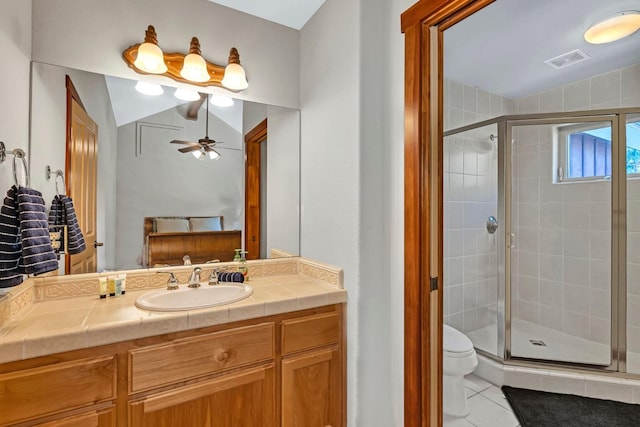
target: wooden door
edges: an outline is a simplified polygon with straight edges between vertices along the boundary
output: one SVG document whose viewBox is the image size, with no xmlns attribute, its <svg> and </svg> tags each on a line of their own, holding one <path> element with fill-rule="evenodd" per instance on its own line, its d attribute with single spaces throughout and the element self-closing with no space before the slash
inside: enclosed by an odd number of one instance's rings
<svg viewBox="0 0 640 427">
<path fill-rule="evenodd" d="M 282 401 L 281 405 L 282 421 L 282 427 L 342 427 L 342 416 L 341 418 L 343 395 L 341 382 L 340 353 L 337 348 L 316 351 L 286 359 L 282 361 Z"/>
<path fill-rule="evenodd" d="M 266 119 L 245 135 L 245 154 L 246 152 L 245 164 L 245 250 L 248 251 L 247 259 L 260 259 L 260 235 L 261 231 L 260 227 L 261 209 L 261 145 L 267 138 L 267 119 Z"/>
<path fill-rule="evenodd" d="M 68 80 L 67 100 L 68 104 L 67 132 L 66 191 L 73 201 L 79 225 L 86 243 L 86 250 L 79 254 L 66 256 L 65 267 L 65 273 L 70 274 L 97 272 L 97 259 L 96 248 L 94 244 L 97 240 L 96 227 L 97 161 L 98 127 L 85 110 L 74 89 L 69 89 L 70 80 Z"/>
<path fill-rule="evenodd" d="M 129 427 L 155 426 L 160 427 L 187 426 L 210 427 L 275 427 L 275 394 L 274 369 L 273 364 L 266 366 L 244 370 L 148 396 L 142 400 L 130 404 L 130 412 Z"/>
<path fill-rule="evenodd" d="M 409 427 L 442 426 L 442 357 L 443 301 L 442 282 L 443 260 L 443 149 L 443 75 L 444 31 L 464 18 L 490 4 L 495 0 L 420 0 L 401 15 L 401 28 L 405 36 L 405 160 L 404 187 L 405 196 L 404 271 L 405 283 L 404 344 L 405 358 L 404 369 L 405 407 L 404 426 Z"/>
</svg>

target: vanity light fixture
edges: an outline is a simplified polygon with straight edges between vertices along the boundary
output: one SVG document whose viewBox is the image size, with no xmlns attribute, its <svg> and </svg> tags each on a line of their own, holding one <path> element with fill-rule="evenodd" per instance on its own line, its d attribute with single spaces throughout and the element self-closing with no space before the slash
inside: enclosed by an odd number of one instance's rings
<svg viewBox="0 0 640 427">
<path fill-rule="evenodd" d="M 163 94 L 164 90 L 160 85 L 141 81 L 138 81 L 135 87 L 135 90 L 145 95 L 152 96 L 158 96 Z"/>
<path fill-rule="evenodd" d="M 239 53 L 236 48 L 232 48 L 229 55 L 228 64 L 225 69 L 225 73 L 222 82 L 223 86 L 229 89 L 239 91 L 246 89 L 248 87 L 248 83 L 246 79 L 246 75 L 244 70 L 240 63 Z"/>
<path fill-rule="evenodd" d="M 220 107 L 230 107 L 234 105 L 234 100 L 230 97 L 219 95 L 211 95 L 211 98 L 210 103 L 213 105 Z"/>
<path fill-rule="evenodd" d="M 123 58 L 130 68 L 140 74 L 154 74 L 166 76 L 176 81 L 195 85 L 203 87 L 214 86 L 222 87 L 232 91 L 241 91 L 248 87 L 245 70 L 240 63 L 238 50 L 234 47 L 230 49 L 227 67 L 209 62 L 201 55 L 199 39 L 194 36 L 191 41 L 189 53 L 185 55 L 181 53 L 163 53 L 157 42 L 157 35 L 153 26 L 149 25 L 146 34 L 144 43 L 132 45 L 123 52 Z"/>
<path fill-rule="evenodd" d="M 185 101 L 195 101 L 200 99 L 200 95 L 197 91 L 186 89 L 181 88 L 177 88 L 175 92 L 174 91 L 174 96 L 179 99 Z"/>
<path fill-rule="evenodd" d="M 153 26 L 149 25 L 147 30 L 145 32 L 145 42 L 138 46 L 136 59 L 133 64 L 139 69 L 147 73 L 156 74 L 162 74 L 168 71 L 164 60 L 163 52 L 158 45 L 157 35 Z"/>
<path fill-rule="evenodd" d="M 591 44 L 601 44 L 608 43 L 619 40 L 628 36 L 640 29 L 640 12 L 634 10 L 620 12 L 589 27 L 584 35 L 584 39 Z"/>
<path fill-rule="evenodd" d="M 210 77 L 207 71 L 206 61 L 204 59 L 201 55 L 200 44 L 197 37 L 192 37 L 190 45 L 189 54 L 184 59 L 182 68 L 180 72 L 180 75 L 187 80 L 194 82 L 204 82 L 209 81 Z"/>
</svg>

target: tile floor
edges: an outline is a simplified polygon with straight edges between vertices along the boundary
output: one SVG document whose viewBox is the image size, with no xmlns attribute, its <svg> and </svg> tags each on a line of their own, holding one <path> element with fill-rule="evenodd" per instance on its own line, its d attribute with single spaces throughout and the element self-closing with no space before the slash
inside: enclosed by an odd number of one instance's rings
<svg viewBox="0 0 640 427">
<path fill-rule="evenodd" d="M 456 418 L 444 416 L 443 427 L 518 427 L 519 423 L 502 392 L 500 388 L 474 375 L 467 375 L 465 379 L 466 390 L 470 412 L 468 416 L 464 418 Z"/>
</svg>

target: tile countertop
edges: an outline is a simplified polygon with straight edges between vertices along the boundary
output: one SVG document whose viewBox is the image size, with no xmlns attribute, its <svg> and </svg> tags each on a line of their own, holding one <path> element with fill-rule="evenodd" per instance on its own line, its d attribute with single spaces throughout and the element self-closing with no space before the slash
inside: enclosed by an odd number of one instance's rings
<svg viewBox="0 0 640 427">
<path fill-rule="evenodd" d="M 156 312 L 139 309 L 135 306 L 136 298 L 149 290 L 128 291 L 124 296 L 101 299 L 97 296 L 83 296 L 48 300 L 36 302 L 17 318 L 0 329 L 0 363 L 8 362 L 157 335 L 209 326 L 346 302 L 347 294 L 345 290 L 318 279 L 301 274 L 284 275 L 252 278 L 249 284 L 255 289 L 251 296 L 239 302 L 211 308 L 176 312 Z"/>
</svg>

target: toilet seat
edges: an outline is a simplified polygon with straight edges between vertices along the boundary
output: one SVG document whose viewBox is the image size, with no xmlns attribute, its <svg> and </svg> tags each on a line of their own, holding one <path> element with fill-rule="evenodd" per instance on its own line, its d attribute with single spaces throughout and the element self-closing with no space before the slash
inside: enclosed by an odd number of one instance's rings
<svg viewBox="0 0 640 427">
<path fill-rule="evenodd" d="M 445 357 L 462 358 L 472 356 L 475 352 L 473 344 L 469 338 L 457 330 L 445 324 L 443 326 L 443 348 Z"/>
</svg>

